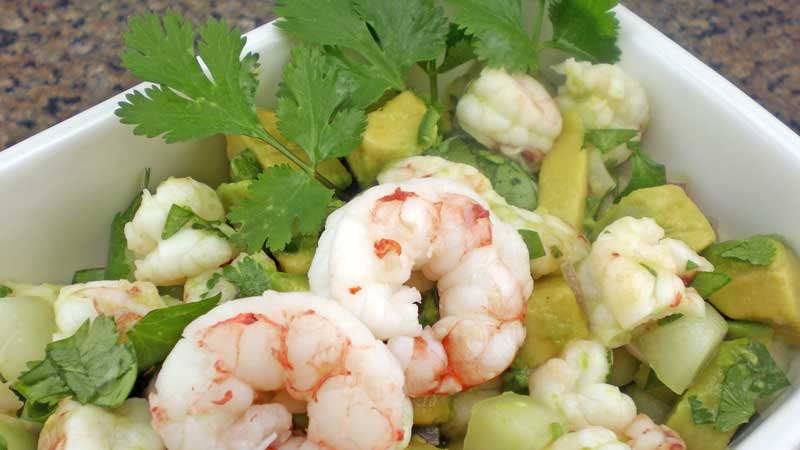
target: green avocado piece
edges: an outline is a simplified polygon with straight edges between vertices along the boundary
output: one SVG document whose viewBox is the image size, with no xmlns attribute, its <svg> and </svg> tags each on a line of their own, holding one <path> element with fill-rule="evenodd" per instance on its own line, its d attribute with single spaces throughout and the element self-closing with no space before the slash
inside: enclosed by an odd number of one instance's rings
<svg viewBox="0 0 800 450">
<path fill-rule="evenodd" d="M 228 183 L 222 183 L 217 187 L 216 191 L 227 214 L 234 206 L 246 198 L 248 194 L 248 187 L 252 184 L 252 180 L 245 180 L 241 181 Z"/>
<path fill-rule="evenodd" d="M 424 426 L 445 423 L 451 420 L 453 413 L 453 396 L 444 396 L 434 395 L 432 396 L 420 397 L 411 399 L 413 408 L 413 421 L 414 425 L 420 425 Z"/>
<path fill-rule="evenodd" d="M 728 241 L 710 246 L 703 254 L 715 267 L 715 271 L 725 273 L 733 280 L 721 289 L 711 295 L 709 300 L 720 312 L 733 319 L 763 322 L 775 327 L 779 336 L 794 343 L 800 343 L 800 263 L 797 257 L 786 245 L 776 238 L 768 237 L 769 241 L 775 248 L 775 253 L 771 263 L 765 266 L 757 266 L 744 261 L 723 257 L 722 254 L 736 244 L 736 241 Z"/>
<path fill-rule="evenodd" d="M 412 436 L 408 446 L 407 445 L 406 450 L 439 450 L 438 448 L 431 445 L 426 442 L 421 438 L 417 436 Z"/>
<path fill-rule="evenodd" d="M 306 274 L 309 269 L 317 248 L 317 236 L 295 236 L 283 251 L 272 252 L 283 271 L 292 274 Z"/>
<path fill-rule="evenodd" d="M 523 367 L 534 368 L 551 358 L 559 356 L 565 345 L 573 340 L 582 339 L 589 337 L 589 329 L 585 315 L 574 294 L 564 278 L 559 274 L 552 274 L 544 277 L 536 281 L 536 286 L 527 304 L 527 310 L 525 321 L 527 332 L 525 340 L 517 355 L 515 362 L 515 367 Z"/>
<path fill-rule="evenodd" d="M 613 350 L 613 362 L 611 366 L 609 378 L 609 383 L 619 387 L 625 386 L 632 382 L 640 366 L 639 360 L 623 347 L 619 347 Z"/>
<path fill-rule="evenodd" d="M 692 385 L 681 397 L 665 423 L 680 435 L 686 444 L 688 450 L 725 450 L 736 429 L 725 432 L 716 431 L 713 424 L 694 424 L 689 398 L 694 396 L 707 407 L 712 408 L 719 404 L 722 384 L 724 380 L 726 371 L 729 367 L 740 360 L 742 352 L 748 352 L 748 338 L 722 342 L 717 353 L 697 377 Z"/>
<path fill-rule="evenodd" d="M 683 189 L 675 185 L 663 185 L 654 187 L 635 190 L 626 196 L 618 203 L 607 210 L 599 219 L 592 232 L 592 242 L 609 225 L 622 217 L 631 216 L 637 218 L 649 217 L 655 220 L 665 231 L 666 237 L 677 239 L 684 242 L 695 251 L 700 251 L 716 241 L 716 234 L 708 221 L 693 201 L 688 197 Z"/>
<path fill-rule="evenodd" d="M 423 119 L 429 117 L 427 104 L 410 91 L 404 91 L 388 101 L 379 109 L 368 114 L 366 131 L 358 148 L 346 157 L 348 163 L 360 186 L 366 188 L 374 184 L 378 174 L 387 163 L 402 158 L 419 155 L 436 139 L 429 138 L 428 134 L 436 136 L 438 126 Z M 419 133 L 422 127 L 424 133 Z"/>
<path fill-rule="evenodd" d="M 37 448 L 38 433 L 36 430 L 37 426 L 26 421 L 13 417 L 5 415 L 0 415 L 0 443 L 4 441 L 6 450 L 34 450 Z"/>
<path fill-rule="evenodd" d="M 476 403 L 473 407 L 464 442 L 464 450 L 510 449 L 519 450 L 539 450 L 545 448 L 568 428 L 566 421 L 559 414 L 528 396 L 507 392 L 500 395 Z"/>
</svg>

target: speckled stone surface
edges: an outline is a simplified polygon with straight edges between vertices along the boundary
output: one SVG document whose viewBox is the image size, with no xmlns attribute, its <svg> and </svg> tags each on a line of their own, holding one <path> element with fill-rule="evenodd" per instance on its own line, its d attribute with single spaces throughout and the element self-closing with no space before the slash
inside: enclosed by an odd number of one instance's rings
<svg viewBox="0 0 800 450">
<path fill-rule="evenodd" d="M 273 0 L 174 1 L 156 0 L 141 1 L 125 0 L 0 0 L 0 149 L 8 147 L 137 83 L 126 73 L 119 59 L 127 16 L 149 9 L 163 11 L 168 5 L 199 22 L 211 15 L 225 18 L 246 31 L 270 19 Z M 800 133 L 800 0 L 622 0 L 626 5 L 736 84 L 795 130 Z"/>
</svg>

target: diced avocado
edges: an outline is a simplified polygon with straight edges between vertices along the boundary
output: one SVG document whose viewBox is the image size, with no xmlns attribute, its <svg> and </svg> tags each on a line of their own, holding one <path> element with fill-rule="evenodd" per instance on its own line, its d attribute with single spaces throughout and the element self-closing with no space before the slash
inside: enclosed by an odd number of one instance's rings
<svg viewBox="0 0 800 450">
<path fill-rule="evenodd" d="M 34 450 L 37 448 L 38 434 L 38 426 L 29 422 L 13 417 L 5 415 L 0 415 L 0 442 L 4 441 L 6 450 Z"/>
<path fill-rule="evenodd" d="M 663 402 L 669 405 L 673 405 L 676 401 L 678 396 L 659 380 L 655 372 L 645 363 L 641 364 L 634 377 L 633 381 L 636 386 Z"/>
<path fill-rule="evenodd" d="M 404 91 L 388 101 L 379 109 L 368 114 L 366 131 L 363 136 L 362 142 L 356 150 L 349 154 L 346 158 L 359 184 L 363 189 L 375 183 L 377 175 L 386 164 L 394 160 L 419 155 L 427 148 L 419 143 L 426 143 L 427 139 L 420 139 L 420 126 L 425 125 L 428 129 L 428 133 L 436 134 L 437 126 L 423 123 L 428 111 L 428 106 L 410 91 Z"/>
<path fill-rule="evenodd" d="M 728 330 L 726 336 L 727 339 L 749 338 L 760 341 L 768 346 L 771 342 L 774 335 L 774 329 L 768 325 L 762 323 L 750 321 L 728 321 Z"/>
<path fill-rule="evenodd" d="M 525 319 L 527 332 L 525 340 L 517 355 L 516 364 L 530 368 L 534 368 L 549 359 L 560 355 L 565 345 L 572 340 L 583 339 L 589 337 L 589 330 L 586 318 L 571 288 L 561 274 L 551 274 L 536 281 L 534 290 L 527 304 L 527 313 Z"/>
<path fill-rule="evenodd" d="M 640 388 L 635 384 L 630 384 L 623 389 L 623 392 L 633 400 L 639 413 L 647 414 L 655 423 L 663 423 L 666 419 L 673 405 L 672 403 L 667 403 L 648 392 Z"/>
<path fill-rule="evenodd" d="M 251 180 L 243 180 L 243 181 L 228 183 L 222 183 L 217 187 L 216 191 L 227 214 L 231 209 L 231 208 L 246 198 L 248 194 L 248 189 L 252 182 Z"/>
<path fill-rule="evenodd" d="M 452 441 L 447 444 L 445 448 L 448 450 L 463 450 L 464 446 L 464 444 L 463 440 L 455 440 L 457 441 Z"/>
<path fill-rule="evenodd" d="M 507 392 L 501 395 L 484 400 L 474 405 L 464 441 L 464 450 L 510 449 L 519 450 L 537 450 L 545 448 L 567 428 L 567 422 L 559 414 L 528 396 Z"/>
<path fill-rule="evenodd" d="M 299 169 L 277 150 L 268 144 L 260 140 L 246 136 L 236 135 L 226 135 L 227 149 L 228 158 L 232 158 L 240 152 L 248 148 L 254 152 L 260 164 L 265 168 L 280 164 L 288 164 L 297 170 Z M 279 131 L 277 125 L 277 116 L 273 111 L 260 108 L 257 112 L 259 120 L 263 128 L 279 141 L 288 149 L 302 160 L 308 161 L 307 155 L 300 147 L 286 139 Z M 337 158 L 320 162 L 317 167 L 318 172 L 332 182 L 337 189 L 346 189 L 352 182 L 352 176 Z"/>
<path fill-rule="evenodd" d="M 703 254 L 715 267 L 715 271 L 725 273 L 733 280 L 721 289 L 711 295 L 710 302 L 724 314 L 732 319 L 764 322 L 776 328 L 778 335 L 794 343 L 800 343 L 800 264 L 796 255 L 779 240 L 770 237 L 769 241 L 775 248 L 775 253 L 771 263 L 766 266 L 757 266 L 744 261 L 723 257 L 722 254 L 732 246 L 731 241 L 716 244 L 708 248 Z"/>
<path fill-rule="evenodd" d="M 747 351 L 748 339 L 739 339 L 731 341 L 726 341 L 720 347 L 717 353 L 707 366 L 701 371 L 690 388 L 683 395 L 678 402 L 667 420 L 666 425 L 678 432 L 686 444 L 689 450 L 725 450 L 736 428 L 725 432 L 716 431 L 713 424 L 694 424 L 689 398 L 694 396 L 704 405 L 710 406 L 719 404 L 721 388 L 725 375 L 726 369 L 739 360 L 741 353 Z"/>
<path fill-rule="evenodd" d="M 412 436 L 408 446 L 407 445 L 406 450 L 439 450 L 438 448 L 431 445 L 426 442 L 421 438 L 417 436 Z"/>
<path fill-rule="evenodd" d="M 581 120 L 575 113 L 568 113 L 564 115 L 562 132 L 555 142 L 553 147 L 543 159 L 539 176 L 539 209 L 543 212 L 551 214 L 560 218 L 576 229 L 580 229 L 584 219 L 586 208 L 586 201 L 588 190 L 588 152 L 582 149 L 584 131 Z"/>
<path fill-rule="evenodd" d="M 291 274 L 306 274 L 309 269 L 317 248 L 317 236 L 295 236 L 283 251 L 272 252 L 276 259 L 282 270 Z"/>
<path fill-rule="evenodd" d="M 272 272 L 270 275 L 270 279 L 273 289 L 279 292 L 304 292 L 310 290 L 307 276 L 304 274 L 293 274 L 281 272 Z"/>
<path fill-rule="evenodd" d="M 633 382 L 635 376 L 640 365 L 640 362 L 629 352 L 624 347 L 620 347 L 613 350 L 613 361 L 609 378 L 609 383 L 621 387 Z"/>
<path fill-rule="evenodd" d="M 445 423 L 452 419 L 453 412 L 452 408 L 453 396 L 440 396 L 436 395 L 411 399 L 414 413 L 413 421 L 414 425 L 431 425 Z"/>
<path fill-rule="evenodd" d="M 716 241 L 716 234 L 708 221 L 692 200 L 688 197 L 683 189 L 675 185 L 664 185 L 635 190 L 620 200 L 620 202 L 608 209 L 598 220 L 592 235 L 593 242 L 603 229 L 621 217 L 631 216 L 637 218 L 649 217 L 656 221 L 665 231 L 666 237 L 673 238 L 684 242 L 695 251 L 700 251 Z"/>
</svg>

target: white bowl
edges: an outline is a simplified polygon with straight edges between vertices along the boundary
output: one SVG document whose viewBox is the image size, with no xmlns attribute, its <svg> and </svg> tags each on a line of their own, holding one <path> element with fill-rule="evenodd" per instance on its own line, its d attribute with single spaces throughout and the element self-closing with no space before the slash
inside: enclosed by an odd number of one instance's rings
<svg viewBox="0 0 800 450">
<path fill-rule="evenodd" d="M 152 186 L 170 175 L 191 176 L 209 183 L 220 183 L 228 170 L 222 138 L 168 145 L 161 140 L 134 136 L 130 126 L 120 124 L 113 112 L 126 93 L 119 94 L 0 153 L 0 277 L 13 280 L 67 282 L 76 269 L 101 266 L 105 263 L 109 225 L 115 212 L 123 210 L 138 190 L 144 168 L 152 168 Z M 621 23 L 620 47 L 623 51 L 622 66 L 645 85 L 653 113 L 644 146 L 648 154 L 667 165 L 669 172 L 690 180 L 689 192 L 707 215 L 718 220 L 722 239 L 762 232 L 773 232 L 785 235 L 797 250 L 800 244 L 800 138 L 767 111 L 718 74 L 624 7 L 615 9 Z M 800 413 L 800 397 L 793 388 L 784 394 L 737 439 L 736 450 L 792 450 L 800 448 L 800 429 L 795 422 Z M 270 104 L 288 53 L 288 43 L 274 26 L 267 24 L 248 33 L 247 50 L 260 52 L 262 67 L 258 104 Z"/>
</svg>

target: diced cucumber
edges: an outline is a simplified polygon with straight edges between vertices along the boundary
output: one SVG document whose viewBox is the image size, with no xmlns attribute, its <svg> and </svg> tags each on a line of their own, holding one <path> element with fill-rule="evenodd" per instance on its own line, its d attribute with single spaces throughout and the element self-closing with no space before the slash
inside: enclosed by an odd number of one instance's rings
<svg viewBox="0 0 800 450">
<path fill-rule="evenodd" d="M 671 405 L 677 401 L 678 396 L 659 380 L 655 372 L 646 364 L 642 363 L 634 377 L 634 384 L 641 389 L 665 403 Z"/>
<path fill-rule="evenodd" d="M 49 302 L 39 297 L 29 297 L 11 297 L 0 299 L 0 356 L 0 374 L 7 381 L 11 382 L 16 380 L 20 373 L 26 369 L 27 362 L 42 359 L 45 354 L 45 346 L 51 341 L 55 326 L 53 308 Z"/>
<path fill-rule="evenodd" d="M 5 443 L 7 450 L 34 450 L 37 448 L 38 434 L 40 427 L 35 424 L 13 417 L 5 415 L 0 415 L 0 437 Z"/>
<path fill-rule="evenodd" d="M 445 423 L 452 419 L 453 413 L 452 405 L 453 403 L 453 396 L 425 396 L 427 397 L 411 398 L 414 414 L 413 421 L 414 425 L 431 425 Z"/>
<path fill-rule="evenodd" d="M 623 390 L 624 393 L 631 397 L 634 402 L 639 413 L 647 414 L 656 423 L 663 423 L 672 408 L 672 404 L 665 402 L 657 397 L 633 384 L 626 386 Z"/>
<path fill-rule="evenodd" d="M 640 363 L 634 356 L 623 347 L 620 347 L 613 350 L 613 363 L 611 367 L 611 371 L 609 377 L 610 384 L 621 387 L 633 382 L 634 377 L 639 367 Z"/>
<path fill-rule="evenodd" d="M 656 327 L 634 339 L 633 344 L 645 359 L 661 381 L 675 393 L 683 393 L 703 366 L 711 357 L 723 339 L 727 331 L 727 323 L 714 308 L 706 304 L 705 317 L 684 317 Z"/>
<path fill-rule="evenodd" d="M 473 406 L 480 401 L 499 395 L 500 391 L 500 385 L 494 382 L 488 382 L 483 385 L 476 386 L 466 391 L 455 394 L 452 401 L 452 415 L 450 420 L 442 424 L 440 428 L 441 432 L 450 439 L 457 439 L 461 438 L 465 435 Z"/>
</svg>

